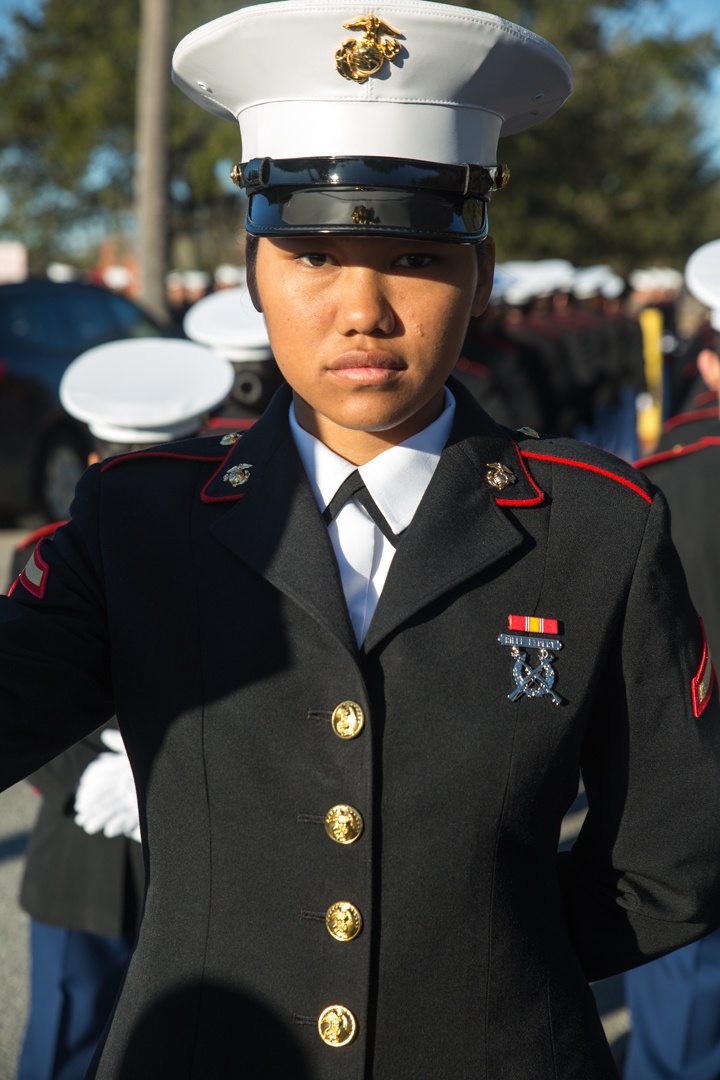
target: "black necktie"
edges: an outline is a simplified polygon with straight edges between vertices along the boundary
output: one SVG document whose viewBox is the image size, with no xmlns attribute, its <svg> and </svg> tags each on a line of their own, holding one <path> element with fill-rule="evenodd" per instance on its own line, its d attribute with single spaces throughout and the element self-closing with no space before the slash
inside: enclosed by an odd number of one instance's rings
<svg viewBox="0 0 720 1080">
<path fill-rule="evenodd" d="M 397 547 L 402 534 L 395 534 L 365 485 L 358 470 L 354 470 L 340 486 L 323 513 L 323 518 L 328 525 L 338 514 L 342 508 L 350 499 L 355 498 L 367 512 L 377 527 L 393 546 Z"/>
</svg>

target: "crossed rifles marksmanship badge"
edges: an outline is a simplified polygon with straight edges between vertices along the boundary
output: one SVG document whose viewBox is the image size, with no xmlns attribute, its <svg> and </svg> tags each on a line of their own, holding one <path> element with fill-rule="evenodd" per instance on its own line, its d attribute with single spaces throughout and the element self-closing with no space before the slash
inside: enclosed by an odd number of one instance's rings
<svg viewBox="0 0 720 1080">
<path fill-rule="evenodd" d="M 498 640 L 500 644 L 510 646 L 514 662 L 512 675 L 515 681 L 515 687 L 507 696 L 510 701 L 516 701 L 523 695 L 531 698 L 548 696 L 555 705 L 563 705 L 563 700 L 553 691 L 556 675 L 553 665 L 556 658 L 553 654 L 560 651 L 564 645 L 556 636 L 559 631 L 559 620 L 544 618 L 508 615 L 508 633 L 499 635 Z M 527 650 L 537 650 L 536 659 L 529 661 Z"/>
</svg>

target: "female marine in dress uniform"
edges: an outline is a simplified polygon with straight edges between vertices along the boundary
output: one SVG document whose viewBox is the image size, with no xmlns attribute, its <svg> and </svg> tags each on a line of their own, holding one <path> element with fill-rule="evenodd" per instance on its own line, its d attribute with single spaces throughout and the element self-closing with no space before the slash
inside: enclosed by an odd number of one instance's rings
<svg viewBox="0 0 720 1080">
<path fill-rule="evenodd" d="M 487 200 L 508 178 L 496 157 L 497 139 L 550 116 L 571 90 L 570 70 L 551 44 L 483 12 L 410 0 L 376 4 L 370 13 L 336 0 L 289 0 L 244 9 L 194 31 L 175 52 L 175 80 L 201 106 L 241 123 L 244 159 L 234 173 L 248 195 L 249 280 L 287 386 L 243 438 L 223 436 L 120 457 L 88 472 L 78 490 L 71 523 L 39 550 L 0 612 L 1 781 L 9 783 L 116 711 L 138 788 L 148 882 L 143 924 L 109 1033 L 89 1075 L 106 1080 L 177 1078 L 282 1080 L 609 1080 L 616 1075 L 588 983 L 702 936 L 720 911 L 720 729 L 712 666 L 669 538 L 663 499 L 630 467 L 592 447 L 498 427 L 450 377 L 471 316 L 483 311 L 493 279 Z M 557 837 L 582 769 L 590 804 L 575 850 L 558 864 Z"/>
</svg>

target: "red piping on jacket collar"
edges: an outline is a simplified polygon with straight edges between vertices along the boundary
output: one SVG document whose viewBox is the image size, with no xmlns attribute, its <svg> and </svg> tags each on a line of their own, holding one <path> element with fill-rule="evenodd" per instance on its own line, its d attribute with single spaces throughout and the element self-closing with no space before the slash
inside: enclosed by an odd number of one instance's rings
<svg viewBox="0 0 720 1080">
<path fill-rule="evenodd" d="M 538 486 L 529 472 L 523 460 L 523 453 L 517 445 L 513 443 L 518 459 L 522 471 L 530 485 L 537 493 L 536 497 L 532 499 L 495 498 L 498 506 L 505 506 L 532 507 L 541 505 L 545 499 L 545 494 Z"/>
<path fill-rule="evenodd" d="M 688 455 L 712 446 L 720 445 L 720 436 L 706 436 L 694 442 L 679 448 L 660 452 L 638 460 L 633 466 L 637 469 L 643 469 L 651 465 L 678 458 Z"/>
<path fill-rule="evenodd" d="M 200 495 L 201 500 L 205 503 L 211 503 L 229 501 L 240 499 L 244 496 L 244 492 L 232 492 L 229 494 L 221 496 L 212 496 L 208 494 L 208 489 L 218 476 L 222 470 L 226 467 L 228 460 L 232 455 L 237 447 L 234 444 L 223 459 L 218 467 L 206 483 L 203 488 Z"/>
<path fill-rule="evenodd" d="M 527 451 L 520 451 L 523 457 L 543 460 L 566 465 L 582 469 L 602 475 L 629 488 L 649 503 L 652 503 L 652 497 L 639 486 L 619 475 L 595 465 L 563 458 L 556 456 Z"/>
<path fill-rule="evenodd" d="M 228 501 L 243 497 L 243 492 L 234 493 L 224 496 L 207 496 L 207 489 L 225 466 L 228 459 L 236 448 L 232 446 L 222 458 L 204 455 L 180 454 L 163 451 L 140 451 L 112 458 L 101 466 L 101 471 L 103 472 L 124 461 L 141 457 L 165 458 L 169 459 L 208 462 L 220 461 L 219 466 L 211 476 L 202 489 L 200 497 L 203 502 L 210 503 L 221 501 Z"/>
<path fill-rule="evenodd" d="M 716 418 L 720 420 L 718 404 L 713 407 L 701 408 L 697 409 L 669 418 L 663 426 L 663 433 L 669 433 L 677 427 L 687 423 L 691 423 L 699 420 Z"/>
</svg>

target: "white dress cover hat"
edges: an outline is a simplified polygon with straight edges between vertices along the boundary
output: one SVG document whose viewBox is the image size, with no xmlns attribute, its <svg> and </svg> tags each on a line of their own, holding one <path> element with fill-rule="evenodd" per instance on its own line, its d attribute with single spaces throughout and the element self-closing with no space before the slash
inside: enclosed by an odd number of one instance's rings
<svg viewBox="0 0 720 1080">
<path fill-rule="evenodd" d="M 698 248 L 690 257 L 685 267 L 684 278 L 687 289 L 696 299 L 710 309 L 710 320 L 714 330 L 720 330 L 720 240 L 714 240 Z"/>
<path fill-rule="evenodd" d="M 183 319 L 183 328 L 187 337 L 196 342 L 214 349 L 229 360 L 237 362 L 255 362 L 272 358 L 272 351 L 263 315 L 255 309 L 246 285 L 211 293 L 191 306 Z"/>
<path fill-rule="evenodd" d="M 147 338 L 109 342 L 86 351 L 73 361 L 64 372 L 60 386 L 60 400 L 67 413 L 88 424 L 92 434 L 105 441 L 124 443 L 158 443 L 196 433 L 204 415 L 222 403 L 231 390 L 235 376 L 232 364 L 210 349 L 195 343 L 175 339 Z"/>
<path fill-rule="evenodd" d="M 468 243 L 481 241 L 487 233 L 486 203 L 491 192 L 505 185 L 509 172 L 496 163 L 498 137 L 530 128 L 556 111 L 572 90 L 572 74 L 565 60 L 551 44 L 527 30 L 485 12 L 418 0 L 390 0 L 374 5 L 370 14 L 352 3 L 335 0 L 283 0 L 241 9 L 198 28 L 179 43 L 173 59 L 173 77 L 178 86 L 203 108 L 240 124 L 244 163 L 234 170 L 234 180 L 248 192 L 247 231 L 261 235 L 324 233 L 417 236 Z"/>
</svg>

